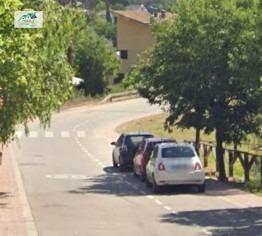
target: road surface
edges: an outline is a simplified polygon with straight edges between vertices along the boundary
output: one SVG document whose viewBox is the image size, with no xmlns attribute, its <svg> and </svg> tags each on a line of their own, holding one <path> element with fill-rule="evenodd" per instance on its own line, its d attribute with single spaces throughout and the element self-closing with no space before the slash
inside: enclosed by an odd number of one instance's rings
<svg viewBox="0 0 262 236">
<path fill-rule="evenodd" d="M 166 189 L 163 194 L 155 195 L 129 172 L 120 173 L 117 169 L 112 168 L 111 153 L 113 148 L 108 144 L 115 139 L 114 127 L 125 121 L 152 114 L 159 113 L 159 108 L 150 106 L 142 99 L 131 100 L 88 108 L 77 108 L 62 112 L 53 116 L 51 127 L 45 131 L 39 128 L 37 121 L 30 126 L 30 132 L 28 137 L 19 131 L 17 135 L 17 139 L 12 148 L 22 175 L 25 189 L 35 222 L 37 230 L 40 236 L 70 236 L 74 235 L 93 236 L 142 236 L 231 235 L 262 235 L 262 203 L 261 198 L 232 189 L 211 180 L 207 180 L 207 192 L 201 195 L 193 189 L 181 188 Z"/>
</svg>

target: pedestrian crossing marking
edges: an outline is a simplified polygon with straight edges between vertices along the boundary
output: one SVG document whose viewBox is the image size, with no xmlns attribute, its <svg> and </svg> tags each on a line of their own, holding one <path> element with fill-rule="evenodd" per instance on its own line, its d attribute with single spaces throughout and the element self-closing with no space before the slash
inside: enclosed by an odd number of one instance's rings
<svg viewBox="0 0 262 236">
<path fill-rule="evenodd" d="M 77 137 L 82 138 L 86 136 L 86 135 L 85 131 L 77 131 Z"/>
<path fill-rule="evenodd" d="M 15 136 L 19 138 L 21 138 L 23 134 L 23 132 L 21 131 L 16 131 Z"/>
<path fill-rule="evenodd" d="M 84 138 L 87 136 L 85 131 L 80 130 L 75 132 L 73 131 L 69 131 L 63 130 L 65 131 L 60 131 L 56 132 L 48 130 L 49 131 L 37 131 L 31 130 L 33 131 L 29 131 L 28 135 L 26 137 L 26 134 L 21 131 L 16 131 L 15 133 L 15 137 L 18 138 L 28 137 L 29 138 L 35 138 L 39 137 L 50 138 L 58 137 L 65 138 L 69 138 L 73 136 L 74 135 L 78 138 Z"/>
<path fill-rule="evenodd" d="M 54 133 L 51 131 L 46 131 L 45 133 L 45 137 L 48 138 L 53 138 L 54 137 Z"/>
<path fill-rule="evenodd" d="M 38 136 L 38 132 L 34 131 L 30 131 L 28 135 L 29 138 L 37 138 Z"/>
<path fill-rule="evenodd" d="M 66 131 L 62 131 L 61 133 L 61 137 L 65 138 L 69 138 L 70 136 L 70 132 Z"/>
</svg>

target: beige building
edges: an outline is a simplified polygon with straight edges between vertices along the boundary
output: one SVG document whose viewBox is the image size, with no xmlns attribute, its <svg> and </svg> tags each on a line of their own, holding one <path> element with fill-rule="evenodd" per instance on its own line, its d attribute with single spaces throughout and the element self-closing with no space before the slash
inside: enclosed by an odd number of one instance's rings
<svg viewBox="0 0 262 236">
<path fill-rule="evenodd" d="M 151 14 L 146 11 L 142 10 L 126 10 L 124 11 L 114 11 L 113 13 L 115 17 L 115 21 L 117 25 L 117 33 L 116 46 L 118 53 L 120 60 L 121 58 L 120 74 L 124 74 L 128 72 L 133 64 L 137 62 L 138 55 L 142 53 L 142 52 L 153 44 L 153 39 L 152 34 L 150 30 L 150 24 Z"/>
</svg>

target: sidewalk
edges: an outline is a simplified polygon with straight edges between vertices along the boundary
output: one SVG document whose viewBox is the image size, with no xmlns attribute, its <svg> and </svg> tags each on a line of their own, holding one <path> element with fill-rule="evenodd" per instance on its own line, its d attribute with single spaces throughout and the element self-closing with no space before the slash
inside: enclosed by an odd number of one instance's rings
<svg viewBox="0 0 262 236">
<path fill-rule="evenodd" d="M 26 236 L 37 235 L 35 229 L 30 210 L 25 196 L 20 174 L 18 170 L 16 162 L 14 161 L 10 146 L 3 150 L 2 164 L 0 166 L 0 236 Z"/>
</svg>

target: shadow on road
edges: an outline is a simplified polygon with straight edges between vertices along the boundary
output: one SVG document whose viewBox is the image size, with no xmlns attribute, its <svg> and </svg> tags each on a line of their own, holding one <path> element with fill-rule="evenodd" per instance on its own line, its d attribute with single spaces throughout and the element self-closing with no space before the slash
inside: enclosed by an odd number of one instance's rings
<svg viewBox="0 0 262 236">
<path fill-rule="evenodd" d="M 112 194 L 120 196 L 138 196 L 142 194 L 137 190 L 129 186 L 138 184 L 138 180 L 135 179 L 130 172 L 121 172 L 116 168 L 110 167 L 106 167 L 105 169 L 104 167 L 105 174 L 102 174 L 85 180 L 86 185 L 75 190 L 68 191 L 71 193 L 78 194 L 96 193 L 97 194 Z"/>
<path fill-rule="evenodd" d="M 9 192 L 0 192 L 0 199 L 6 198 L 11 196 Z"/>
<path fill-rule="evenodd" d="M 148 194 L 152 194 L 152 189 L 145 187 L 145 184 L 141 182 L 138 178 L 134 177 L 132 171 L 119 172 L 118 168 L 110 167 L 106 167 L 103 169 L 105 173 L 85 180 L 85 186 L 69 191 L 70 193 L 75 194 L 97 193 L 102 194 L 112 194 L 122 196 L 139 196 L 143 195 L 142 191 Z M 206 186 L 207 190 L 206 193 L 202 194 L 197 193 L 197 188 L 193 187 L 184 186 L 166 187 L 162 189 L 162 195 L 188 194 L 195 194 L 207 196 L 220 196 L 241 194 L 245 194 L 245 193 L 237 189 L 232 188 L 228 185 L 212 179 L 206 179 Z"/>
<path fill-rule="evenodd" d="M 3 209 L 8 207 L 8 204 L 4 202 L 1 201 L 7 198 L 8 198 L 13 196 L 8 192 L 0 192 L 0 209 Z"/>
<path fill-rule="evenodd" d="M 203 227 L 210 227 L 209 230 L 214 236 L 228 236 L 226 235 L 235 236 L 262 236 L 262 207 L 255 207 L 257 208 L 237 209 L 209 210 L 207 211 L 190 211 L 180 212 L 176 214 L 166 214 L 161 216 L 160 221 L 167 223 L 172 223 L 189 226 L 194 224 Z"/>
</svg>

